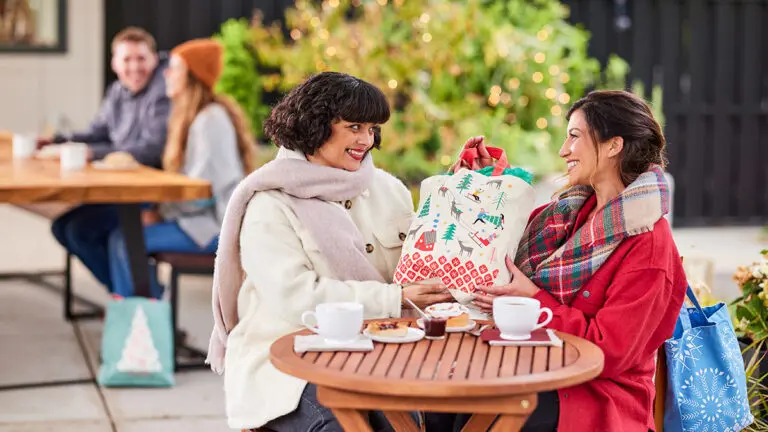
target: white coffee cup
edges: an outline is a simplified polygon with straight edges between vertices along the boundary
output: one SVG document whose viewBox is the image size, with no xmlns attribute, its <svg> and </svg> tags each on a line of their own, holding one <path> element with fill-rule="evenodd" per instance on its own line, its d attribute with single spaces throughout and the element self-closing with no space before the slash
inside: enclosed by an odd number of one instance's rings
<svg viewBox="0 0 768 432">
<path fill-rule="evenodd" d="M 37 140 L 35 135 L 31 134 L 13 134 L 12 151 L 14 159 L 28 159 L 32 157 L 37 149 Z"/>
<path fill-rule="evenodd" d="M 364 318 L 362 304 L 353 302 L 335 302 L 333 303 L 323 303 L 316 306 L 315 311 L 306 311 L 301 315 L 302 323 L 309 329 L 323 336 L 325 340 L 331 343 L 350 343 L 355 341 L 359 338 Z M 311 324 L 308 319 L 311 317 L 316 324 Z"/>
<path fill-rule="evenodd" d="M 496 325 L 501 333 L 501 338 L 509 340 L 521 340 L 528 339 L 533 331 L 543 327 L 552 320 L 552 312 L 550 308 L 542 308 L 539 300 L 525 297 L 506 296 L 495 298 L 493 302 L 493 317 Z M 542 313 L 547 314 L 547 318 L 542 322 L 539 322 Z"/>
<path fill-rule="evenodd" d="M 60 164 L 62 172 L 75 171 L 85 168 L 87 162 L 88 148 L 87 144 L 81 143 L 66 143 L 60 145 Z"/>
</svg>

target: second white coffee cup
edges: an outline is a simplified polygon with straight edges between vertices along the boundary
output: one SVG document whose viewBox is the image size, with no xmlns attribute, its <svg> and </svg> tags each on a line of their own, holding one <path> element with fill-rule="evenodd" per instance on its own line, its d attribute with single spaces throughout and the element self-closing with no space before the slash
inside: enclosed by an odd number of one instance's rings
<svg viewBox="0 0 768 432">
<path fill-rule="evenodd" d="M 352 343 L 359 339 L 364 317 L 362 304 L 353 302 L 334 302 L 332 303 L 323 303 L 316 306 L 315 311 L 305 311 L 302 315 L 302 323 L 309 329 L 323 336 L 325 340 L 331 343 Z M 315 321 L 314 325 L 311 321 Z"/>
<path fill-rule="evenodd" d="M 543 327 L 551 321 L 552 317 L 552 313 L 551 309 L 545 307 L 541 307 L 540 301 L 531 298 L 523 297 L 506 296 L 506 297 L 496 297 L 493 302 L 493 319 L 501 334 L 501 338 L 509 340 L 523 340 L 528 339 L 533 331 Z M 546 313 L 547 317 L 543 322 L 539 322 L 542 313 Z"/>
<path fill-rule="evenodd" d="M 75 171 L 83 169 L 86 166 L 88 157 L 88 148 L 87 144 L 81 143 L 66 143 L 60 145 L 60 163 L 62 172 Z"/>
</svg>

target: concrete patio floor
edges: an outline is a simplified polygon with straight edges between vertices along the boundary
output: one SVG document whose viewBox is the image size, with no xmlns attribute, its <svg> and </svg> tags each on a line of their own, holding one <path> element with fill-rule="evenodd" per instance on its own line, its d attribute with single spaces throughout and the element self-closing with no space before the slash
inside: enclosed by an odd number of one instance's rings
<svg viewBox="0 0 768 432">
<path fill-rule="evenodd" d="M 0 432 L 107 432 L 112 431 L 129 432 L 228 431 L 224 414 L 222 378 L 207 370 L 177 372 L 175 387 L 166 389 L 116 389 L 87 384 L 32 389 L 0 391 Z M 20 280 L 0 282 L 0 386 L 24 382 L 67 380 L 91 377 L 97 371 L 102 325 L 100 320 L 83 320 L 73 326 L 64 320 L 61 296 L 54 292 Z M 0 204 L 0 272 L 59 269 L 63 266 L 63 251 L 49 234 L 49 221 L 13 207 Z M 189 331 L 188 340 L 196 347 L 205 348 L 212 323 L 210 308 L 210 277 L 183 276 L 182 280 L 181 311 L 180 322 Z M 77 293 L 98 302 L 108 299 L 103 289 L 78 262 L 74 267 L 74 288 Z M 81 332 L 83 345 L 79 343 L 75 332 Z"/>
<path fill-rule="evenodd" d="M 222 379 L 208 370 L 178 372 L 176 386 L 169 389 L 108 389 L 88 384 L 21 390 L 0 391 L 0 432 L 39 432 L 46 431 L 69 432 L 89 432 L 116 431 L 127 432 L 228 431 L 224 417 Z M 96 370 L 102 325 L 99 320 L 83 321 L 73 326 L 63 321 L 61 296 L 23 281 L 0 281 L 0 386 L 26 381 L 87 378 Z M 683 256 L 709 258 L 715 263 L 715 296 L 728 300 L 738 293 L 730 278 L 736 266 L 757 260 L 759 250 L 768 244 L 759 234 L 759 227 L 746 228 L 678 229 L 674 235 Z M 49 222 L 12 206 L 0 205 L 0 272 L 62 268 L 64 253 L 49 234 Z M 190 343 L 205 349 L 212 322 L 210 310 L 210 278 L 187 276 L 181 282 L 181 324 L 188 330 Z M 74 269 L 75 291 L 99 303 L 106 300 L 105 292 L 80 264 L 76 263 Z M 76 333 L 82 335 L 82 347 Z"/>
</svg>

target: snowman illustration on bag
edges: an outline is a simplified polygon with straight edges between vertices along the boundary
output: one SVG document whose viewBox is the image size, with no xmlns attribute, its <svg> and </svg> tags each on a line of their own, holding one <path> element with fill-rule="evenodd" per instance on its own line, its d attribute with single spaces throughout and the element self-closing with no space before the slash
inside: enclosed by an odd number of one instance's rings
<svg viewBox="0 0 768 432">
<path fill-rule="evenodd" d="M 509 282 L 509 274 L 504 259 L 506 255 L 514 256 L 535 202 L 534 190 L 530 183 L 532 175 L 519 168 L 509 168 L 504 150 L 488 147 L 489 152 L 496 160 L 495 166 L 475 171 L 461 169 L 457 173 L 436 175 L 426 179 L 421 183 L 419 209 L 407 235 L 394 277 L 394 283 L 407 284 L 422 281 L 439 281 L 446 285 L 460 302 L 465 303 L 471 294 L 480 288 Z M 461 157 L 469 161 L 475 157 L 476 149 L 465 149 Z"/>
</svg>

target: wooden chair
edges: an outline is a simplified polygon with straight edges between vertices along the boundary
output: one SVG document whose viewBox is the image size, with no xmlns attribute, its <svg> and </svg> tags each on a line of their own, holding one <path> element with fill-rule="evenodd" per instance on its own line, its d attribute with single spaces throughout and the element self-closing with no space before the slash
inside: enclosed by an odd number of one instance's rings
<svg viewBox="0 0 768 432">
<path fill-rule="evenodd" d="M 655 432 L 663 432 L 664 414 L 667 386 L 667 365 L 664 347 L 663 345 L 657 352 L 656 371 L 654 380 L 656 392 L 654 407 Z"/>
</svg>

